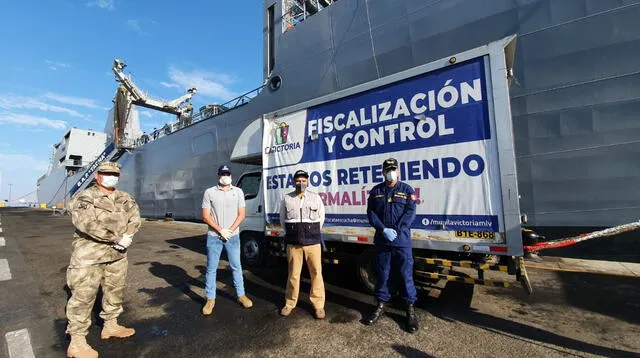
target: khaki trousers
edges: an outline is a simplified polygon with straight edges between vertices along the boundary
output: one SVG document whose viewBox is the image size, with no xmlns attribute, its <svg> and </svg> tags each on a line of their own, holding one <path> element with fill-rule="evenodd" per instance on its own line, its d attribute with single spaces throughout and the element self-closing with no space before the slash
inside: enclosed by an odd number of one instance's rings
<svg viewBox="0 0 640 358">
<path fill-rule="evenodd" d="M 73 294 L 67 304 L 66 313 L 68 320 L 68 326 L 66 332 L 71 335 L 87 336 L 91 323 L 91 312 L 100 286 L 102 286 L 102 310 L 99 316 L 106 322 L 117 318 L 123 311 L 124 290 L 127 271 L 128 259 L 125 257 L 117 261 L 67 269 L 67 284 Z"/>
<path fill-rule="evenodd" d="M 325 297 L 325 289 L 322 275 L 321 246 L 320 244 L 306 246 L 294 245 L 287 245 L 288 275 L 288 279 L 286 291 L 286 300 L 285 305 L 290 308 L 294 308 L 298 300 L 303 259 L 306 261 L 307 267 L 310 274 L 311 283 L 310 300 L 315 309 L 324 309 Z"/>
</svg>

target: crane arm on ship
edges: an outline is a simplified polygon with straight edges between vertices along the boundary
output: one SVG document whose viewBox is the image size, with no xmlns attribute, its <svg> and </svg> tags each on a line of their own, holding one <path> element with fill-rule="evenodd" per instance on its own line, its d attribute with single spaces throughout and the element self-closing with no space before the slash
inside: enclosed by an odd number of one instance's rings
<svg viewBox="0 0 640 358">
<path fill-rule="evenodd" d="M 192 106 L 188 106 L 182 107 L 183 104 L 189 102 L 193 96 L 193 95 L 197 93 L 197 88 L 192 88 L 188 89 L 186 94 L 178 98 L 168 101 L 157 100 L 149 97 L 134 84 L 130 77 L 126 75 L 123 71 L 127 64 L 115 58 L 112 68 L 118 82 L 127 90 L 131 97 L 132 104 L 176 115 L 181 119 L 192 111 Z"/>
</svg>

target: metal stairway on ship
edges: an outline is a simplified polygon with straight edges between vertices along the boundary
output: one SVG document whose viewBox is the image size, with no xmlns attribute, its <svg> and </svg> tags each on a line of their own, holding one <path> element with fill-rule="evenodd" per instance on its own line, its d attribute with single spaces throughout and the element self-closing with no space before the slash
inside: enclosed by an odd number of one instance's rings
<svg viewBox="0 0 640 358">
<path fill-rule="evenodd" d="M 121 147 L 117 147 L 113 142 L 108 145 L 98 157 L 89 165 L 80 178 L 72 187 L 67 194 L 69 199 L 77 192 L 86 188 L 95 181 L 93 175 L 96 171 L 100 163 L 106 161 L 117 162 L 127 150 Z"/>
</svg>

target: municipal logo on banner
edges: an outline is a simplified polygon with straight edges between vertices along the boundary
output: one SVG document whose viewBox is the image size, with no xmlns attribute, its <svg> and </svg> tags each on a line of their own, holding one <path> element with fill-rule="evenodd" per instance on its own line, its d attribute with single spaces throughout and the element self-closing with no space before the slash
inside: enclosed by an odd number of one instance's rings
<svg viewBox="0 0 640 358">
<path fill-rule="evenodd" d="M 284 152 L 301 148 L 300 142 L 290 142 L 289 130 L 289 126 L 286 122 L 282 122 L 273 129 L 272 144 L 271 146 L 265 147 L 264 152 L 266 154 L 271 154 Z"/>
<path fill-rule="evenodd" d="M 283 122 L 274 129 L 276 142 L 276 145 L 279 145 L 287 143 L 289 126 L 285 123 Z"/>
</svg>

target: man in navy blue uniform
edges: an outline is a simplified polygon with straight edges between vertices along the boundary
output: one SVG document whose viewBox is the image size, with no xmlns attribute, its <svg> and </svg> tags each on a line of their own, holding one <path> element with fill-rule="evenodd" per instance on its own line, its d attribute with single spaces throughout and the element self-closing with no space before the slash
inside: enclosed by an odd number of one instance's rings
<svg viewBox="0 0 640 358">
<path fill-rule="evenodd" d="M 407 331 L 414 334 L 419 328 L 413 305 L 416 300 L 416 290 L 413 279 L 413 263 L 411 233 L 410 228 L 415 218 L 416 206 L 416 198 L 414 189 L 408 184 L 398 181 L 398 163 L 396 159 L 390 158 L 383 162 L 383 173 L 386 181 L 377 185 L 370 191 L 367 206 L 367 214 L 369 222 L 375 229 L 374 243 L 376 248 L 375 269 L 377 277 L 376 292 L 378 303 L 376 308 L 363 322 L 368 325 L 375 323 L 383 313 L 386 305 L 391 300 L 391 293 L 389 289 L 389 277 L 398 271 L 402 279 L 401 294 L 407 305 L 406 317 L 407 321 Z"/>
</svg>

